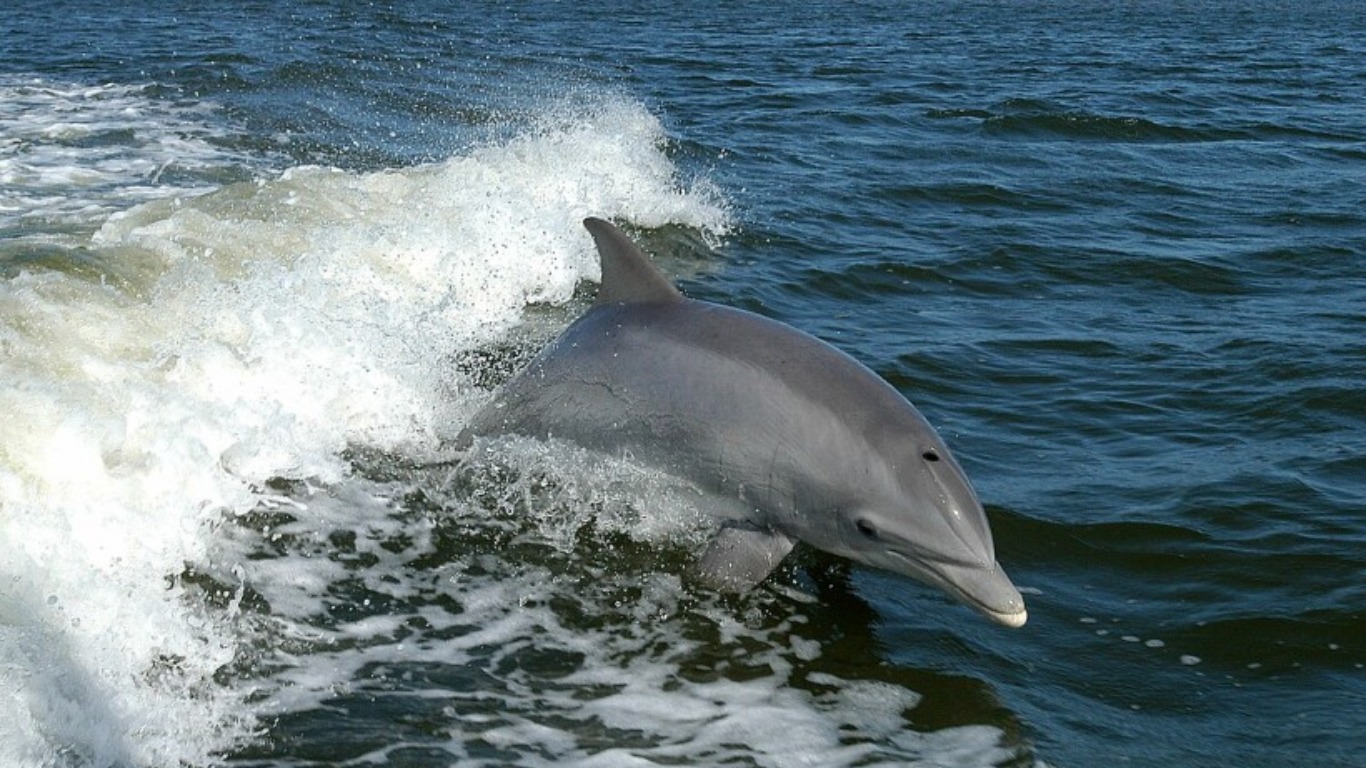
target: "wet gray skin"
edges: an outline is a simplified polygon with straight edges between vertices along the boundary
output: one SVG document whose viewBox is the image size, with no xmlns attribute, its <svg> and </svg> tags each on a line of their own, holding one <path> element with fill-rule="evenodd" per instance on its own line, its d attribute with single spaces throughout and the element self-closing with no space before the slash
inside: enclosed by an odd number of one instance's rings
<svg viewBox="0 0 1366 768">
<path fill-rule="evenodd" d="M 464 430 L 459 441 L 466 446 L 474 437 L 509 434 L 565 440 L 602 453 L 625 455 L 689 481 L 708 492 L 723 526 L 697 565 L 697 578 L 718 588 L 740 591 L 762 582 L 798 541 L 856 562 L 893 571 L 936 586 L 1000 624 L 1018 628 L 1027 620 L 1023 599 L 998 564 L 984 511 L 962 470 L 932 427 L 903 396 L 864 366 L 824 342 L 784 324 L 747 312 L 683 297 L 632 242 L 608 222 L 589 218 L 585 223 L 599 248 L 603 277 L 597 302 L 497 393 Z"/>
</svg>

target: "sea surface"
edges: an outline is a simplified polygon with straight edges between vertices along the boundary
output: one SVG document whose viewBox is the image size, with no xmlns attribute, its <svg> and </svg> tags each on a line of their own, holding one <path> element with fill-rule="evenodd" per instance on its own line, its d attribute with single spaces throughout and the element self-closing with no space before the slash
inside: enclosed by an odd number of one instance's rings
<svg viewBox="0 0 1366 768">
<path fill-rule="evenodd" d="M 1366 4 L 1232 0 L 632 3 L 488 2 L 19 2 L 0 16 L 0 767 L 399 766 L 1366 766 Z M 725 598 L 679 578 L 710 532 L 704 503 L 665 475 L 560 446 L 513 440 L 478 462 L 456 463 L 451 441 L 496 386 L 588 305 L 599 270 L 582 218 L 593 214 L 623 224 L 690 296 L 754 310 L 816 334 L 868 364 L 916 403 L 952 447 L 986 505 L 1001 562 L 1025 593 L 1031 620 L 1018 631 L 996 626 L 929 587 L 802 549 L 759 591 Z"/>
</svg>

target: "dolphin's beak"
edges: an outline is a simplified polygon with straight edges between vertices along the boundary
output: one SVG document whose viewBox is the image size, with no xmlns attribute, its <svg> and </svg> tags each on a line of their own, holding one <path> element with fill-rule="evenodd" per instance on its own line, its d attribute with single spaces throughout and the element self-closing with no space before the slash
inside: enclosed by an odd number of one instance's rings
<svg viewBox="0 0 1366 768">
<path fill-rule="evenodd" d="M 1022 596 L 996 561 L 992 560 L 988 566 L 964 561 L 931 556 L 920 550 L 910 554 L 890 548 L 887 553 L 892 554 L 895 562 L 887 564 L 891 569 L 938 587 L 965 604 L 975 609 L 997 623 L 1014 628 L 1022 627 L 1027 622 L 1027 613 Z"/>
<path fill-rule="evenodd" d="M 952 563 L 934 563 L 931 568 L 941 580 L 940 584 L 953 595 L 997 623 L 1014 628 L 1022 627 L 1027 622 L 1027 613 L 1022 595 L 1009 579 L 999 564 L 993 561 L 990 568 L 974 567 Z"/>
</svg>

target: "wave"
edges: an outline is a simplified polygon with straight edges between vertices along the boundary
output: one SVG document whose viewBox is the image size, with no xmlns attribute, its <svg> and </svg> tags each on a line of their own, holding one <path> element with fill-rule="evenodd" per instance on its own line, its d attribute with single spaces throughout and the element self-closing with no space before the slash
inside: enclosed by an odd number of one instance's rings
<svg viewBox="0 0 1366 768">
<path fill-rule="evenodd" d="M 1118 115 L 1071 107 L 1045 100 L 1010 99 L 985 109 L 974 107 L 950 107 L 927 110 L 926 117 L 939 120 L 975 120 L 985 134 L 1005 138 L 1014 138 L 1111 142 L 1153 142 L 1187 143 L 1233 141 L 1308 141 L 1338 143 L 1355 141 L 1355 137 L 1330 130 L 1320 130 L 1311 125 L 1290 125 L 1251 120 L 1241 125 L 1175 125 L 1132 115 Z"/>
<path fill-rule="evenodd" d="M 478 394 L 454 363 L 462 354 L 505 338 L 531 305 L 565 302 L 581 280 L 597 278 L 592 246 L 579 221 L 587 214 L 617 218 L 648 229 L 674 223 L 717 235 L 729 226 L 725 201 L 703 180 L 685 182 L 667 155 L 668 143 L 659 121 L 639 104 L 611 98 L 547 105 L 524 131 L 441 162 L 363 174 L 313 166 L 193 193 L 217 173 L 252 175 L 210 140 L 223 129 L 203 104 L 170 109 L 183 123 L 166 126 L 167 108 L 138 89 L 18 85 L 38 106 L 1 127 L 10 146 L 35 147 L 25 132 L 44 113 L 118 103 L 129 124 L 104 141 L 59 143 L 29 152 L 35 188 L 50 186 L 61 199 L 50 205 L 17 196 L 5 202 L 33 240 L 49 236 L 33 223 L 54 211 L 76 223 L 46 258 L 12 262 L 0 286 L 0 408 L 9 420 L 0 442 L 0 687 L 8 712 L 0 721 L 0 764 L 201 764 L 257 734 L 252 690 L 214 683 L 257 639 L 243 619 L 267 562 L 223 537 L 224 522 L 279 503 L 279 477 L 314 486 L 343 484 L 353 472 L 347 449 L 387 450 L 420 459 L 438 456 Z M 176 164 L 199 157 L 211 172 L 182 184 L 156 184 L 163 132 L 191 135 L 189 153 L 166 147 Z M 106 163 L 107 143 L 140 147 L 121 168 Z M 186 571 L 214 575 L 218 607 Z M 292 578 L 323 577 L 296 561 Z"/>
<path fill-rule="evenodd" d="M 212 105 L 155 99 L 153 85 L 87 85 L 0 75 L 0 240 L 0 263 L 34 243 L 74 242 L 89 235 L 90 228 L 103 218 L 136 203 L 182 194 L 198 194 L 244 176 L 241 168 L 245 158 L 225 147 L 226 129 L 214 122 Z"/>
</svg>

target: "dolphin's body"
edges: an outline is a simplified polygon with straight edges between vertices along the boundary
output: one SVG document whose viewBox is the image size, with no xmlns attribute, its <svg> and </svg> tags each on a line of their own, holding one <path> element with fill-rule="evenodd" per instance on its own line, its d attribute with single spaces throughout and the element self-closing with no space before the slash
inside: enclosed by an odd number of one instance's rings
<svg viewBox="0 0 1366 768">
<path fill-rule="evenodd" d="M 980 502 L 949 450 L 919 412 L 891 386 L 850 357 L 814 337 L 752 313 L 684 298 L 630 240 L 608 222 L 590 218 L 584 222 L 596 241 L 602 262 L 602 282 L 597 302 L 498 392 L 461 434 L 462 444 L 477 436 L 506 434 L 562 439 L 599 452 L 626 455 L 694 483 L 712 495 L 723 526 L 698 565 L 701 578 L 715 586 L 742 591 L 762 581 L 798 541 L 857 562 L 880 567 L 933 584 L 1000 623 L 1015 627 L 1027 621 L 1022 597 L 995 560 L 993 540 Z"/>
</svg>

